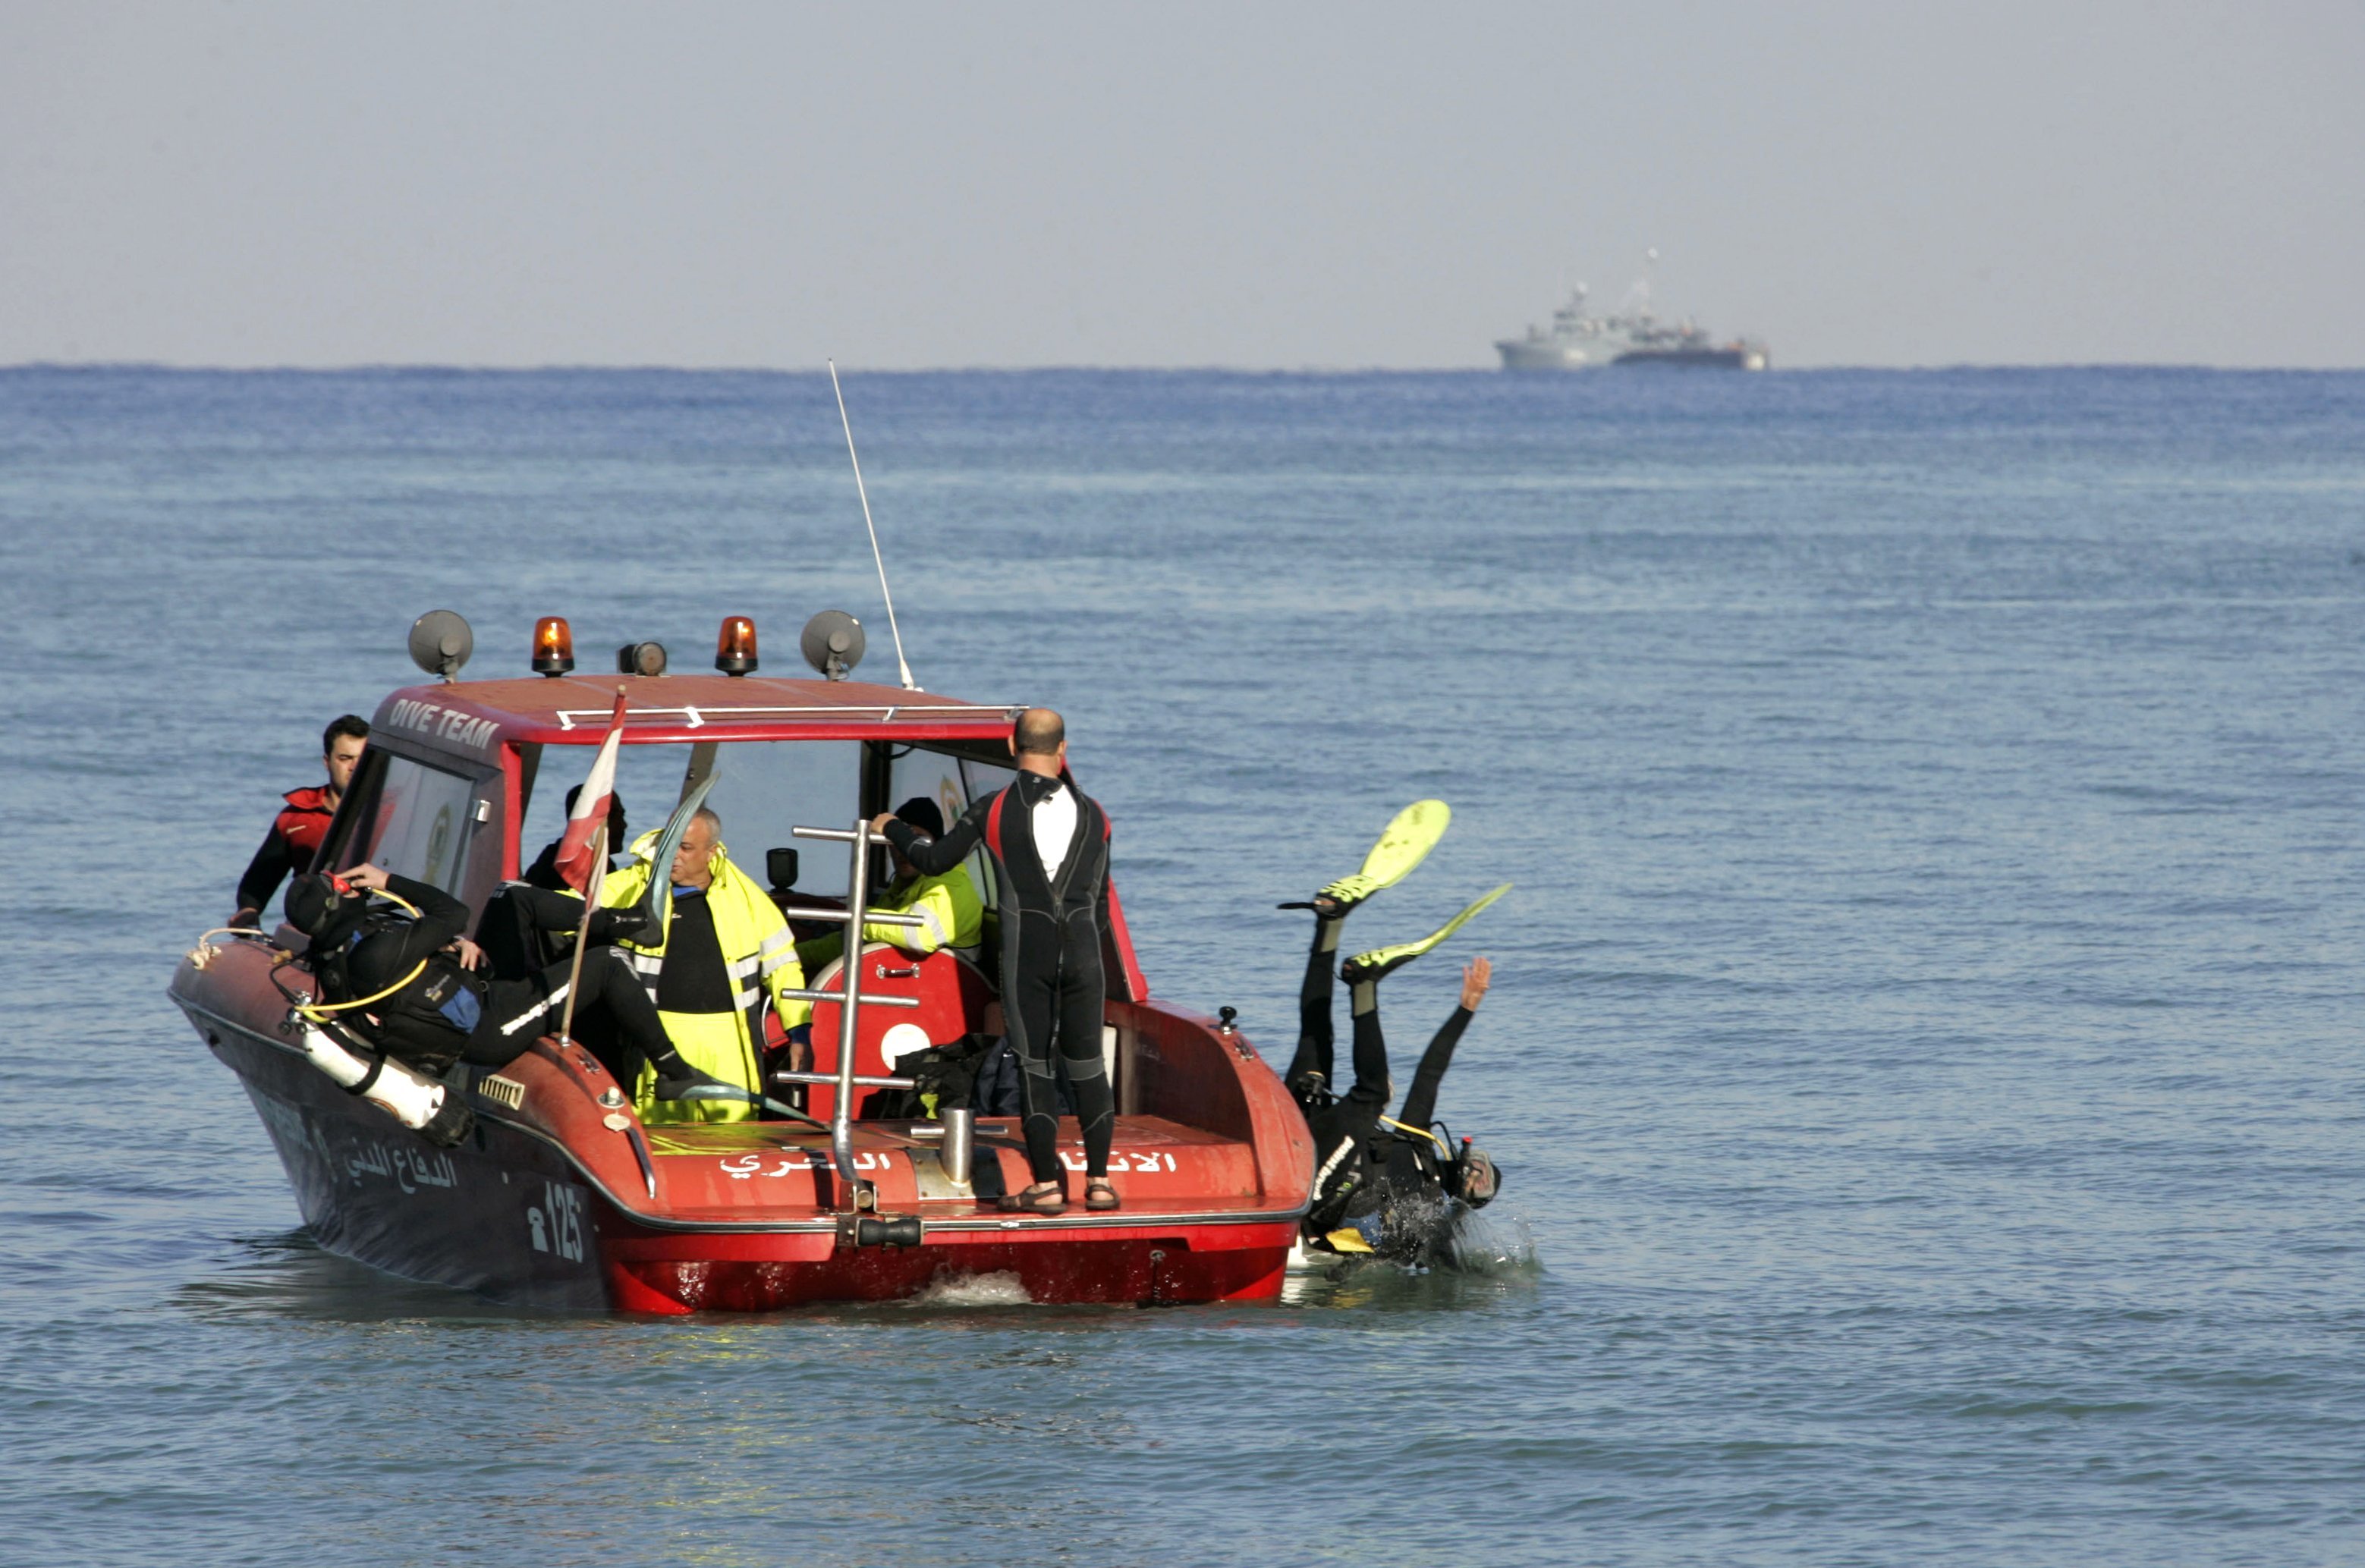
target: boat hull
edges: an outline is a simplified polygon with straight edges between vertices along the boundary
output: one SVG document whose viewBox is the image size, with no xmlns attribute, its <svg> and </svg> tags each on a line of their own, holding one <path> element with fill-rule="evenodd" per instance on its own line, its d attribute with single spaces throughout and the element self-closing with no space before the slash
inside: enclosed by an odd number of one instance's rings
<svg viewBox="0 0 2365 1568">
<path fill-rule="evenodd" d="M 1620 366 L 1721 369 L 1760 371 L 1769 368 L 1769 357 L 1765 350 L 1751 346 L 1700 349 L 1638 350 L 1620 355 L 1614 364 Z"/>
<path fill-rule="evenodd" d="M 1038 1303 L 1138 1304 L 1277 1299 L 1306 1197 L 1292 1180 L 1269 1193 L 1239 1144 L 1144 1116 L 1120 1122 L 1118 1170 L 1135 1183 L 1120 1213 L 1007 1216 L 931 1179 L 935 1151 L 877 1131 L 860 1162 L 878 1177 L 881 1211 L 921 1219 L 918 1246 L 854 1246 L 842 1238 L 826 1153 L 787 1124 L 649 1129 L 600 1105 L 605 1070 L 545 1040 L 502 1075 L 529 1088 L 516 1107 L 472 1090 L 476 1126 L 457 1148 L 440 1148 L 338 1087 L 276 1033 L 254 986 L 257 961 L 232 955 L 207 975 L 184 966 L 172 992 L 215 1055 L 240 1078 L 276 1149 L 308 1230 L 324 1249 L 395 1274 L 526 1307 L 666 1313 L 774 1310 L 816 1303 L 902 1300 L 981 1278 Z M 1012 1132 L 979 1150 L 1024 1180 Z M 1128 1028 L 1154 1036 L 1157 1023 L 1128 1015 Z M 1270 1078 L 1241 1043 L 1231 1055 Z M 1187 1015 L 1165 1014 L 1167 1029 L 1196 1027 Z"/>
<path fill-rule="evenodd" d="M 1608 362 L 1607 357 L 1589 354 L 1583 347 L 1571 343 L 1504 339 L 1496 343 L 1504 369 L 1509 371 L 1569 371 L 1598 368 Z"/>
</svg>

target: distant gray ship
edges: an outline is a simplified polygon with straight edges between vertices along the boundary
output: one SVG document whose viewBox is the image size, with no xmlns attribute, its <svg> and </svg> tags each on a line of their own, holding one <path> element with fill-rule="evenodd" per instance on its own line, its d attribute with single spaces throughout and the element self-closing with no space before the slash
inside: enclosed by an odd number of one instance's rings
<svg viewBox="0 0 2365 1568">
<path fill-rule="evenodd" d="M 1692 320 L 1663 322 L 1651 311 L 1648 282 L 1638 282 L 1623 306 L 1608 315 L 1586 314 L 1586 287 L 1578 283 L 1566 304 L 1554 312 L 1550 328 L 1530 325 L 1524 337 L 1496 342 L 1506 370 L 1582 370 L 1613 364 L 1691 366 L 1760 371 L 1769 367 L 1770 353 L 1763 342 L 1739 339 L 1720 342 Z"/>
</svg>

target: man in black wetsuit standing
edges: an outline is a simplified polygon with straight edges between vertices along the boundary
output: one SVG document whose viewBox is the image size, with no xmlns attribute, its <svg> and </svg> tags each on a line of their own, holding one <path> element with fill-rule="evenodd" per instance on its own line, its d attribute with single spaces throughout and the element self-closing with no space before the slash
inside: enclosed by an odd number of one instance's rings
<svg viewBox="0 0 2365 1568">
<path fill-rule="evenodd" d="M 1054 711 L 1036 707 L 1021 713 L 1010 742 L 1019 773 L 1010 787 L 973 802 L 958 822 L 936 838 L 885 812 L 871 824 L 924 876 L 947 875 L 981 845 L 992 858 L 1000 925 L 1001 986 L 1005 1031 L 1021 1066 L 1024 1133 L 1034 1182 L 1000 1202 L 1014 1212 L 1061 1213 L 1067 1201 L 1057 1148 L 1059 1097 L 1053 1050 L 1066 1072 L 1088 1159 L 1085 1207 L 1104 1211 L 1120 1206 L 1106 1170 L 1114 1130 L 1114 1099 L 1102 1052 L 1110 827 L 1104 812 L 1067 780 L 1064 722 Z"/>
</svg>

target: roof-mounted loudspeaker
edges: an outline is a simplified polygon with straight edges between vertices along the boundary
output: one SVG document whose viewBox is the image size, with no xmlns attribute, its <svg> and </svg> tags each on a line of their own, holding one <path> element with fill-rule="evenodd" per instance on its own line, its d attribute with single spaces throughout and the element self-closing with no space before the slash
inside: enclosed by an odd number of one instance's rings
<svg viewBox="0 0 2365 1568">
<path fill-rule="evenodd" d="M 865 655 L 865 637 L 860 622 L 848 613 L 826 610 L 811 618 L 801 634 L 801 655 L 813 668 L 833 681 L 845 680 Z"/>
<path fill-rule="evenodd" d="M 409 653 L 415 663 L 427 673 L 442 677 L 446 682 L 453 681 L 473 654 L 473 633 L 467 622 L 457 612 L 437 609 L 417 619 L 409 635 Z"/>
</svg>

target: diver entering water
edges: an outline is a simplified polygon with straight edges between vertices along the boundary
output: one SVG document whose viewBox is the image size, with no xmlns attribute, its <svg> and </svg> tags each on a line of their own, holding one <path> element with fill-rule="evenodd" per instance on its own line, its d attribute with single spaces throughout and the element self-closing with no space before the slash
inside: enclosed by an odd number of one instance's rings
<svg viewBox="0 0 2365 1568">
<path fill-rule="evenodd" d="M 480 973 L 482 952 L 462 935 L 470 918 L 466 904 L 440 889 L 365 864 L 336 876 L 315 873 L 297 879 L 288 894 L 289 922 L 312 938 L 308 957 L 327 1003 L 339 1004 L 387 1054 L 415 1067 L 440 1073 L 458 1061 L 498 1068 L 521 1056 L 559 1014 L 570 994 L 569 964 L 559 964 L 521 979 L 495 980 Z M 600 946 L 587 953 L 574 988 L 577 1006 L 603 1005 L 622 1038 L 601 1060 L 622 1082 L 645 1060 L 657 1070 L 659 1097 L 672 1099 L 716 1082 L 677 1054 L 637 977 L 607 943 L 645 929 L 646 917 L 636 911 L 594 911 L 587 938 Z M 537 890 L 526 907 L 543 930 L 573 930 L 584 916 L 581 901 Z M 374 912 L 367 895 L 387 892 L 416 911 L 408 916 Z"/>
<path fill-rule="evenodd" d="M 936 837 L 884 813 L 871 824 L 924 877 L 945 877 L 981 844 L 992 858 L 1000 917 L 1001 985 L 1005 1033 L 1022 1067 L 1023 1129 L 1034 1182 L 1001 1202 L 1005 1208 L 1026 1213 L 1059 1214 L 1067 1204 L 1057 1148 L 1058 1070 L 1064 1069 L 1080 1124 L 1087 1159 L 1086 1208 L 1102 1212 L 1120 1206 L 1106 1170 L 1114 1132 L 1114 1100 L 1101 1045 L 1106 990 L 1101 953 L 1108 938 L 1109 822 L 1102 808 L 1066 781 L 1065 724 L 1057 711 L 1037 708 L 1021 713 L 1009 742 L 1019 771 L 1010 787 L 977 801 L 947 832 Z"/>
<path fill-rule="evenodd" d="M 1343 1095 L 1332 1089 L 1335 1043 L 1331 1015 L 1332 970 L 1345 918 L 1362 901 L 1409 873 L 1441 834 L 1451 816 L 1442 802 L 1425 801 L 1399 814 L 1357 875 L 1328 885 L 1313 901 L 1283 906 L 1310 909 L 1317 920 L 1300 999 L 1302 1032 L 1284 1078 L 1317 1142 L 1315 1187 L 1302 1229 L 1309 1244 L 1328 1251 L 1382 1254 L 1400 1261 L 1428 1263 L 1448 1255 L 1457 1202 L 1473 1210 L 1492 1200 L 1500 1180 L 1492 1162 L 1466 1140 L 1458 1151 L 1432 1129 L 1437 1094 L 1457 1045 L 1491 982 L 1491 963 L 1483 957 L 1465 966 L 1458 1006 L 1426 1048 L 1398 1117 L 1384 1114 L 1393 1092 L 1376 995 L 1380 980 L 1430 950 L 1508 890 L 1498 886 L 1424 939 L 1356 955 L 1339 967 L 1338 977 L 1351 987 L 1353 1081 Z"/>
</svg>

